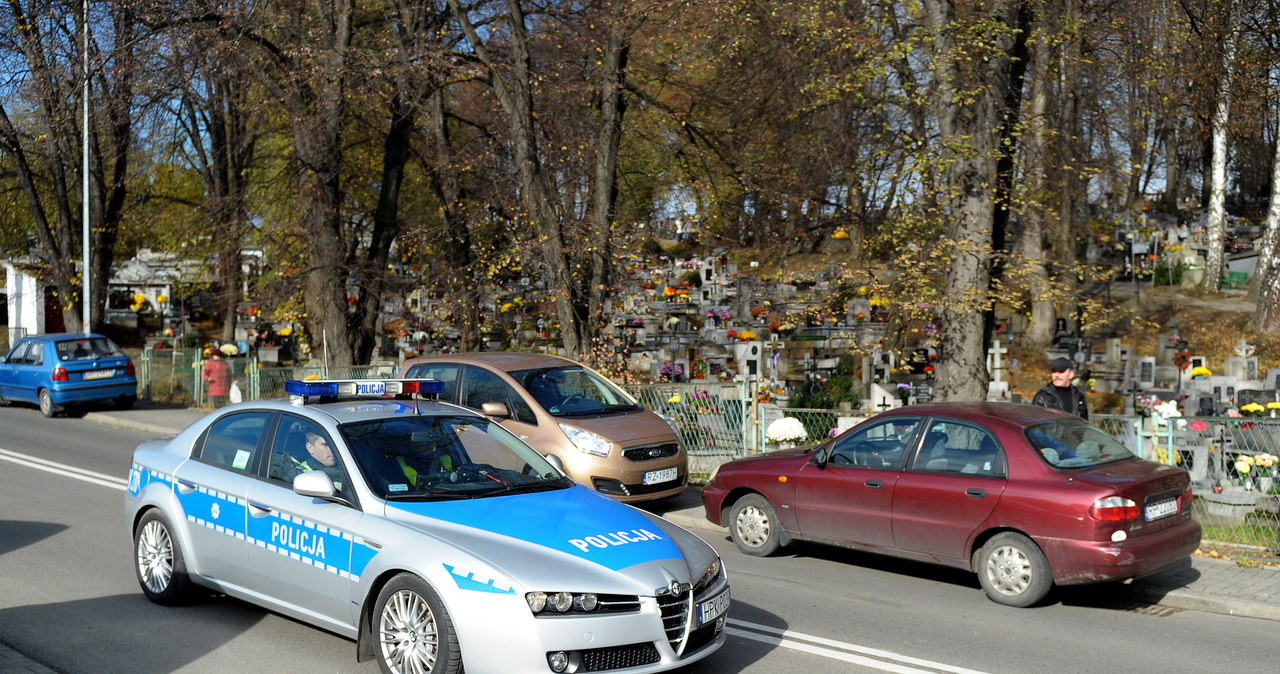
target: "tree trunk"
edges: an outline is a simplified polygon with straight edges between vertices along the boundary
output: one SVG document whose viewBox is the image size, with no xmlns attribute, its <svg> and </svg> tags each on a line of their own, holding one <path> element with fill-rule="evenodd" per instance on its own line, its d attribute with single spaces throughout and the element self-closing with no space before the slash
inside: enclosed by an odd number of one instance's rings
<svg viewBox="0 0 1280 674">
<path fill-rule="evenodd" d="M 347 97 L 344 88 L 354 9 L 351 0 L 343 0 L 327 18 L 332 31 L 327 37 L 328 43 L 313 45 L 320 52 L 310 73 L 310 81 L 297 85 L 303 89 L 291 104 L 296 105 L 292 120 L 295 151 L 300 166 L 297 195 L 303 202 L 302 225 L 309 239 L 309 266 L 305 275 L 306 305 L 309 316 L 307 336 L 313 359 L 322 359 L 327 366 L 348 367 L 354 364 L 355 346 L 349 318 L 347 283 L 349 269 L 346 246 L 342 230 L 342 129 Z"/>
<path fill-rule="evenodd" d="M 932 104 L 944 145 L 940 159 L 942 164 L 943 215 L 948 242 L 953 248 L 953 258 L 945 278 L 943 295 L 949 299 L 941 306 L 940 347 L 935 395 L 938 400 L 985 400 L 989 378 L 985 361 L 984 313 L 989 307 L 990 261 L 994 219 L 999 131 L 1010 85 L 1009 51 L 1011 44 L 1010 30 L 990 42 L 1000 46 L 976 58 L 970 51 L 979 47 L 963 39 L 977 22 L 1012 20 L 1011 3 L 997 0 L 979 10 L 971 6 L 957 6 L 943 0 L 924 1 L 930 35 L 934 38 L 932 60 L 938 83 Z"/>
<path fill-rule="evenodd" d="M 618 154 L 626 105 L 623 90 L 630 48 L 630 30 L 623 17 L 615 15 L 607 18 L 608 22 L 606 43 L 603 58 L 603 79 L 600 85 L 600 105 L 595 152 L 590 229 L 590 258 L 587 311 L 582 327 L 586 328 L 587 333 L 579 336 L 580 342 L 586 345 L 599 338 L 599 330 L 605 319 L 604 314 L 609 298 L 609 279 L 611 275 L 611 260 L 610 241 L 617 197 L 616 181 Z M 610 6 L 620 6 L 620 2 Z"/>
<path fill-rule="evenodd" d="M 1228 29 L 1221 57 L 1221 78 L 1217 91 L 1215 112 L 1212 119 L 1212 154 L 1208 212 L 1206 228 L 1208 250 L 1201 290 L 1216 291 L 1220 289 L 1224 269 L 1225 209 L 1227 145 L 1227 127 L 1229 120 L 1232 97 L 1232 80 L 1235 67 L 1235 55 L 1238 32 L 1234 22 L 1235 4 L 1233 0 L 1228 5 L 1226 24 Z"/>
<path fill-rule="evenodd" d="M 1048 207 L 1045 191 L 1045 169 L 1048 147 L 1048 127 L 1046 116 L 1048 108 L 1050 63 L 1053 53 L 1047 40 L 1037 39 L 1031 57 L 1030 105 L 1027 117 L 1027 131 L 1024 143 L 1024 172 L 1023 185 L 1025 205 L 1022 217 L 1021 248 L 1025 262 L 1032 266 L 1029 281 L 1029 295 L 1030 319 L 1022 338 L 1031 348 L 1040 349 L 1048 346 L 1053 334 L 1054 319 L 1050 275 L 1052 261 L 1046 258 L 1045 233 L 1045 217 Z M 1039 37 L 1046 37 L 1042 32 Z"/>
</svg>

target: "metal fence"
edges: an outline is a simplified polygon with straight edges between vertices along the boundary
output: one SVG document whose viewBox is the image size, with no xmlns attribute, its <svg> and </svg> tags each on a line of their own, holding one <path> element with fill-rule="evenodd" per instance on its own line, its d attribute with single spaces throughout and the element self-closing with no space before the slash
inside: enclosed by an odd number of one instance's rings
<svg viewBox="0 0 1280 674">
<path fill-rule="evenodd" d="M 1280 524 L 1280 467 L 1273 458 L 1280 453 L 1280 418 L 1180 418 L 1162 426 L 1145 417 L 1100 415 L 1090 419 L 1142 458 L 1181 467 L 1189 471 L 1196 498 L 1194 516 L 1203 525 L 1205 546 L 1222 549 L 1232 555 L 1271 560 L 1277 559 Z M 766 431 L 778 418 L 793 417 L 802 425 L 806 437 L 793 441 L 800 445 L 818 443 L 861 420 L 853 411 L 784 408 L 762 402 L 749 383 L 665 383 L 627 388 L 644 406 L 670 419 L 689 454 L 691 475 L 704 477 L 729 460 L 778 449 L 782 443 L 769 441 Z M 203 365 L 196 350 L 148 350 L 139 358 L 139 394 L 146 399 L 198 407 L 210 406 L 201 377 Z M 252 358 L 228 358 L 245 400 L 282 397 L 284 381 L 312 376 L 331 378 L 391 377 L 397 369 L 393 364 L 341 368 L 305 367 L 265 367 Z"/>
<path fill-rule="evenodd" d="M 200 350 L 162 349 L 146 349 L 138 359 L 139 396 L 153 401 L 205 408 L 212 406 L 202 375 L 206 361 L 200 358 Z M 345 379 L 382 378 L 394 376 L 398 368 L 395 364 L 382 364 L 345 367 L 305 366 L 267 366 L 253 357 L 226 359 L 244 400 L 266 399 L 284 396 L 284 382 L 288 380 L 301 380 L 309 377 Z"/>
</svg>

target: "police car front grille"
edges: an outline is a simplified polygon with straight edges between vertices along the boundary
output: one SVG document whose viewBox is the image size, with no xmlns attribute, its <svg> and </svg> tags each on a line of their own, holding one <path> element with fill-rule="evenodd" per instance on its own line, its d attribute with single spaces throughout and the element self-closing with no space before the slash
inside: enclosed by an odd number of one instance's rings
<svg viewBox="0 0 1280 674">
<path fill-rule="evenodd" d="M 657 597 L 664 628 L 669 643 L 674 651 L 678 654 L 682 653 L 682 649 L 691 615 L 692 593 L 687 590 L 677 595 L 666 594 Z"/>
<path fill-rule="evenodd" d="M 712 622 L 692 632 L 689 636 L 685 645 L 685 653 L 692 653 L 713 641 L 716 635 L 715 624 Z"/>
<path fill-rule="evenodd" d="M 577 671 L 595 672 L 643 666 L 660 662 L 660 655 L 652 643 L 647 642 L 621 646 L 581 651 L 581 668 Z"/>
<path fill-rule="evenodd" d="M 677 443 L 665 443 L 663 444 L 649 445 L 627 448 L 623 450 L 623 455 L 629 460 L 635 462 L 641 462 L 667 458 L 677 455 L 679 451 L 679 447 Z"/>
</svg>

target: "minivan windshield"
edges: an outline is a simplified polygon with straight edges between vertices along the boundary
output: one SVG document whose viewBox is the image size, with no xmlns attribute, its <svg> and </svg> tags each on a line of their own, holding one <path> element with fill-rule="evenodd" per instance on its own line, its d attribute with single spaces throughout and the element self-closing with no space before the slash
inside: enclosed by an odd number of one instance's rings
<svg viewBox="0 0 1280 674">
<path fill-rule="evenodd" d="M 340 431 L 369 486 L 379 497 L 388 500 L 452 500 L 562 489 L 573 485 L 541 455 L 501 426 L 486 419 L 468 416 L 413 415 L 354 422 L 340 426 Z"/>
<path fill-rule="evenodd" d="M 591 370 L 578 366 L 558 367 L 511 371 L 507 373 L 523 386 L 549 414 L 560 417 L 593 415 L 623 411 L 635 411 L 642 408 L 611 382 Z"/>
<path fill-rule="evenodd" d="M 1026 428 L 1025 434 L 1030 443 L 1050 465 L 1061 468 L 1086 468 L 1136 458 L 1134 454 L 1108 434 L 1083 419 L 1073 418 L 1049 421 Z"/>
</svg>

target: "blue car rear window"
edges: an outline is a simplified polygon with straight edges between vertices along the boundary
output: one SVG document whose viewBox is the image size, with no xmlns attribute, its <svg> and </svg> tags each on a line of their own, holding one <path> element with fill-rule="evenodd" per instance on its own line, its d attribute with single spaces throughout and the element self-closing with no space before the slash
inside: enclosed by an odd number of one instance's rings
<svg viewBox="0 0 1280 674">
<path fill-rule="evenodd" d="M 126 355 L 110 340 L 104 337 L 93 337 L 59 341 L 55 345 L 59 360 L 64 361 L 94 360 L 107 357 L 114 357 Z"/>
</svg>

